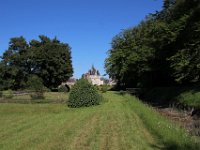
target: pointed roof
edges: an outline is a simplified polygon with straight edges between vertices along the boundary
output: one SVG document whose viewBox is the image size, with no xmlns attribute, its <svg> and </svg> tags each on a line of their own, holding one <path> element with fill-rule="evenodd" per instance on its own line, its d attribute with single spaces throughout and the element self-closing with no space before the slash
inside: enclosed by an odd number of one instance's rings
<svg viewBox="0 0 200 150">
<path fill-rule="evenodd" d="M 91 68 L 88 72 L 90 75 L 100 75 L 99 71 L 96 69 L 95 68 L 93 64 Z"/>
</svg>

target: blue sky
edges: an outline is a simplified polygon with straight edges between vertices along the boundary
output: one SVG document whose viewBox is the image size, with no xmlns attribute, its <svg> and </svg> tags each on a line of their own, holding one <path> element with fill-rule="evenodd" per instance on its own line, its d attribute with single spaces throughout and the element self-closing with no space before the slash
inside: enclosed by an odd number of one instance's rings
<svg viewBox="0 0 200 150">
<path fill-rule="evenodd" d="M 61 41 L 69 44 L 72 48 L 72 57 L 74 72 L 74 77 L 78 78 L 84 73 L 88 71 L 93 64 L 99 70 L 101 74 L 105 74 L 104 67 L 104 61 L 107 56 L 106 52 L 110 49 L 111 45 L 110 45 L 112 38 L 122 30 L 136 25 L 148 14 L 161 9 L 162 5 L 162 0 L 2 0 L 0 4 L 0 56 L 8 47 L 9 40 L 11 37 L 24 36 L 29 41 L 32 39 L 38 39 L 38 35 L 45 35 L 51 38 L 56 37 Z"/>
</svg>

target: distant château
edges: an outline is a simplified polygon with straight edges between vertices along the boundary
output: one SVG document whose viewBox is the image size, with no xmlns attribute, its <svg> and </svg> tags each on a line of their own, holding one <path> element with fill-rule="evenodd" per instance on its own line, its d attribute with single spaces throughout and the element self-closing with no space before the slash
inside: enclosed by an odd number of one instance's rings
<svg viewBox="0 0 200 150">
<path fill-rule="evenodd" d="M 83 78 L 88 80 L 91 84 L 95 85 L 99 85 L 97 86 L 102 85 L 104 84 L 104 80 L 102 79 L 98 70 L 92 65 L 92 68 L 86 73 L 82 75 Z"/>
<path fill-rule="evenodd" d="M 77 80 L 74 78 L 69 78 L 68 81 L 62 83 L 61 85 L 66 85 L 70 87 L 70 88 L 75 84 Z"/>
<path fill-rule="evenodd" d="M 116 85 L 116 81 L 111 79 L 112 78 L 108 79 L 104 78 L 101 76 L 99 71 L 92 65 L 91 69 L 86 73 L 82 75 L 82 79 L 83 78 L 89 81 L 91 84 L 100 86 L 101 85 L 105 85 L 103 84 L 112 86 Z M 67 85 L 71 88 L 76 82 L 78 80 L 74 78 L 70 78 L 69 80 L 68 78 L 68 81 L 62 83 L 61 85 Z"/>
</svg>

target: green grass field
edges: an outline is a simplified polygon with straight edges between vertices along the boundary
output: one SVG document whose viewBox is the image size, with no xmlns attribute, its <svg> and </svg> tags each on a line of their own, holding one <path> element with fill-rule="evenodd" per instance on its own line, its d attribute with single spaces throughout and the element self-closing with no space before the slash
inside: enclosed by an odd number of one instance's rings
<svg viewBox="0 0 200 150">
<path fill-rule="evenodd" d="M 108 92 L 104 94 L 105 101 L 101 105 L 93 107 L 87 108 L 72 109 L 63 104 L 16 104 L 4 103 L 0 104 L 0 149 L 3 150 L 60 150 L 64 149 L 65 150 L 93 150 L 97 149 L 104 150 L 130 150 L 179 149 L 193 149 L 197 148 L 191 138 L 181 129 L 156 113 L 154 110 L 143 104 L 134 97 L 127 95 L 123 96 L 117 93 L 112 92 Z"/>
</svg>

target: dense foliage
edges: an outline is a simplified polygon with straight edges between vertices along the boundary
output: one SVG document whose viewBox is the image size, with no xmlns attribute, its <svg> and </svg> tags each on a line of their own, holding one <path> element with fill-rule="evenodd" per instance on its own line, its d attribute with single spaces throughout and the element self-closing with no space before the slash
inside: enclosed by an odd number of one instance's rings
<svg viewBox="0 0 200 150">
<path fill-rule="evenodd" d="M 105 93 L 109 90 L 110 86 L 109 86 L 105 84 L 106 85 L 103 85 L 99 86 L 99 90 L 103 93 Z"/>
<path fill-rule="evenodd" d="M 26 86 L 27 89 L 32 91 L 32 93 L 30 95 L 32 99 L 44 99 L 44 93 L 45 87 L 44 87 L 42 79 L 35 75 L 30 75 L 32 76 L 28 77 L 28 80 L 26 84 L 27 88 Z"/>
<path fill-rule="evenodd" d="M 200 0 L 165 0 L 164 2 L 163 9 L 159 12 L 147 16 L 145 20 L 141 22 L 138 26 L 125 30 L 113 38 L 112 43 L 112 47 L 108 52 L 108 57 L 105 61 L 105 67 L 109 76 L 117 80 L 119 87 L 144 87 L 165 86 L 182 84 L 181 85 L 195 84 L 200 82 L 200 10 Z"/>
<path fill-rule="evenodd" d="M 71 107 L 75 108 L 78 107 L 86 107 L 95 105 L 99 105 L 102 98 L 99 94 L 96 88 L 86 80 L 85 79 L 81 79 L 76 82 L 76 83 L 73 87 L 70 93 L 68 102 L 68 106 Z"/>
<path fill-rule="evenodd" d="M 69 87 L 66 85 L 62 85 L 58 88 L 58 92 L 69 92 Z"/>
<path fill-rule="evenodd" d="M 0 89 L 12 89 L 17 90 L 26 87 L 26 83 L 30 75 L 36 75 L 41 78 L 44 85 L 49 88 L 53 88 L 58 86 L 64 81 L 65 81 L 72 76 L 73 72 L 71 57 L 71 49 L 69 45 L 61 42 L 56 38 L 52 39 L 45 36 L 39 36 L 39 40 L 32 40 L 28 43 L 21 35 L 21 37 L 11 38 L 10 40 L 8 49 L 4 53 L 0 62 Z"/>
<path fill-rule="evenodd" d="M 13 91 L 9 89 L 10 90 L 3 91 L 2 96 L 4 97 L 2 98 L 8 99 L 12 99 L 14 96 Z"/>
<path fill-rule="evenodd" d="M 30 75 L 32 76 L 28 77 L 28 80 L 26 84 L 27 88 L 27 89 L 38 92 L 43 91 L 44 91 L 44 86 L 42 82 L 42 79 L 35 75 Z"/>
</svg>

